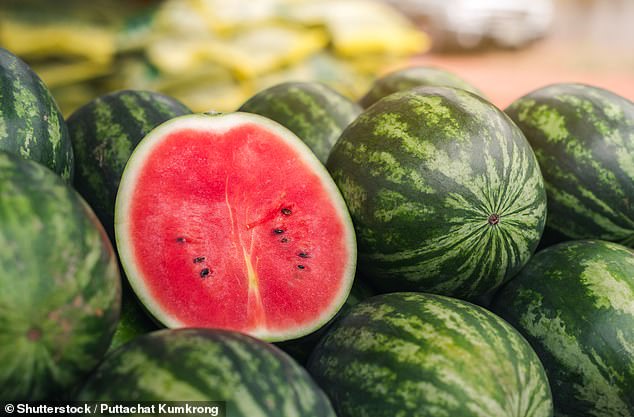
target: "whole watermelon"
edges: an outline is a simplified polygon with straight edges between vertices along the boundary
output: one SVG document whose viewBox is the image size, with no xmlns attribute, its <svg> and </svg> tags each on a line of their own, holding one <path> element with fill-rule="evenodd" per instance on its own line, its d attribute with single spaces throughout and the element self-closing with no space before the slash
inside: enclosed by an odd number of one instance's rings
<svg viewBox="0 0 634 417">
<path fill-rule="evenodd" d="M 492 308 L 526 337 L 542 360 L 551 383 L 556 411 L 563 416 L 634 417 L 634 252 L 630 249 L 612 242 L 586 240 L 562 243 L 539 252 L 519 275 L 497 293 Z"/>
<path fill-rule="evenodd" d="M 158 125 L 177 116 L 192 113 L 188 108 L 175 99 L 155 92 L 136 90 L 123 90 L 103 95 L 94 99 L 77 110 L 68 118 L 67 123 L 74 150 L 76 166 L 75 187 L 96 212 L 110 236 L 114 238 L 114 208 L 116 195 L 123 170 L 132 152 L 143 137 Z"/>
<path fill-rule="evenodd" d="M 329 401 L 307 372 L 284 353 L 273 345 L 240 333 L 223 330 L 190 328 L 158 331 L 140 337 L 111 353 L 100 365 L 78 395 L 80 401 L 226 401 L 226 416 L 233 417 L 275 416 L 280 417 L 336 417 Z"/>
<path fill-rule="evenodd" d="M 327 166 L 346 201 L 355 226 L 359 249 L 359 270 L 379 291 L 422 291 L 473 299 L 491 291 L 517 273 L 528 260 L 537 246 L 544 227 L 546 211 L 546 196 L 537 160 L 523 134 L 504 113 L 485 100 L 464 90 L 440 87 L 424 87 L 387 96 L 363 112 L 342 134 L 329 157 Z"/>
<path fill-rule="evenodd" d="M 120 301 L 120 281 L 115 254 L 102 227 L 90 209 L 73 189 L 51 171 L 41 165 L 0 151 L 0 283 L 0 397 L 4 400 L 23 400 L 64 399 L 75 385 L 80 382 L 101 359 L 109 345 L 119 317 Z"/>
<path fill-rule="evenodd" d="M 537 90 L 517 100 L 505 110 L 523 131 L 535 151 L 543 173 L 548 197 L 548 226 L 572 239 L 593 238 L 618 242 L 630 247 L 634 247 L 634 103 L 609 91 L 592 86 L 577 84 L 555 84 Z"/>
<path fill-rule="evenodd" d="M 405 91 L 413 88 L 425 86 L 440 86 L 460 88 L 470 91 L 478 95 L 483 96 L 482 92 L 460 77 L 455 74 L 444 69 L 426 66 L 411 66 L 391 72 L 375 80 L 370 89 L 360 100 L 359 102 L 363 108 L 367 108 L 380 99 L 392 93 Z"/>
<path fill-rule="evenodd" d="M 343 130 L 357 117 L 361 110 L 358 105 L 324 84 L 316 82 L 285 82 L 271 87 L 256 94 L 243 104 L 239 110 L 264 116 L 277 122 L 288 128 L 307 144 L 323 164 L 326 162 L 330 151 Z"/>
<path fill-rule="evenodd" d="M 446 297 L 421 293 L 392 293 L 373 297 L 355 306 L 350 313 L 334 324 L 312 354 L 308 366 L 309 371 L 329 396 L 339 417 L 392 417 L 396 416 L 419 417 L 453 416 L 468 417 L 547 417 L 553 415 L 551 393 L 542 365 L 533 350 L 517 331 L 498 317 L 484 309 L 463 301 Z"/>
<path fill-rule="evenodd" d="M 5 151 L 43 164 L 61 176 L 67 182 L 72 182 L 74 170 L 73 152 L 67 128 L 62 115 L 51 93 L 42 81 L 27 64 L 5 49 L 0 48 L 0 151 Z"/>
</svg>

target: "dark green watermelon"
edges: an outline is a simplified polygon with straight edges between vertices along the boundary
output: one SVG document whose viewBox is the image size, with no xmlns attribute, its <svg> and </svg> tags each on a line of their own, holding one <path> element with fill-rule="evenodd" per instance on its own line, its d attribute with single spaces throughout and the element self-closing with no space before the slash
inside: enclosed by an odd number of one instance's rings
<svg viewBox="0 0 634 417">
<path fill-rule="evenodd" d="M 460 88 L 474 93 L 483 97 L 482 92 L 455 74 L 451 72 L 438 68 L 423 66 L 412 66 L 391 72 L 375 80 L 369 91 L 361 98 L 359 102 L 363 108 L 367 108 L 382 98 L 393 93 L 405 91 L 416 87 L 431 86 Z"/>
<path fill-rule="evenodd" d="M 308 145 L 322 163 L 326 162 L 329 153 L 340 134 L 358 115 L 362 111 L 359 106 L 326 85 L 316 82 L 287 82 L 273 86 L 258 93 L 242 105 L 239 110 L 264 116 L 282 124 L 294 133 Z"/>
<path fill-rule="evenodd" d="M 634 417 L 634 251 L 615 243 L 600 241 L 574 241 L 556 245 L 538 253 L 517 277 L 499 291 L 492 308 L 514 326 L 527 338 L 543 362 L 552 387 L 556 411 L 562 416 Z"/>
<path fill-rule="evenodd" d="M 58 174 L 67 182 L 72 182 L 74 171 L 73 152 L 67 128 L 62 115 L 52 95 L 44 83 L 27 64 L 5 49 L 0 48 L 0 151 L 5 151 L 19 156 L 23 158 L 33 160 L 46 166 Z"/>
<path fill-rule="evenodd" d="M 329 401 L 305 370 L 297 364 L 287 355 L 273 345 L 240 333 L 214 329 L 192 329 L 162 330 L 138 338 L 110 354 L 87 382 L 78 395 L 78 399 L 84 401 L 226 401 L 227 417 L 336 417 Z"/>
<path fill-rule="evenodd" d="M 4 400 L 21 400 L 64 399 L 75 385 L 80 382 L 101 359 L 110 344 L 119 317 L 120 301 L 120 281 L 116 259 L 113 249 L 102 227 L 88 206 L 79 195 L 51 171 L 41 165 L 0 151 L 0 330 L 0 397 Z"/>
<path fill-rule="evenodd" d="M 77 110 L 68 118 L 67 123 L 75 154 L 76 168 L 75 187 L 93 208 L 111 237 L 114 238 L 114 207 L 116 195 L 123 170 L 132 152 L 141 139 L 155 127 L 164 122 L 177 116 L 192 113 L 189 109 L 173 98 L 154 92 L 134 90 L 123 90 L 98 97 Z"/>
<path fill-rule="evenodd" d="M 327 166 L 346 201 L 355 226 L 359 252 L 359 270 L 378 291 L 423 291 L 472 299 L 490 292 L 517 273 L 534 252 L 543 230 L 546 212 L 546 196 L 537 160 L 523 134 L 504 113 L 485 100 L 464 90 L 439 87 L 424 87 L 390 95 L 364 111 L 343 133 L 329 157 Z"/>
<path fill-rule="evenodd" d="M 535 353 L 521 335 L 503 320 L 486 310 L 461 300 L 421 293 L 392 293 L 373 297 L 355 306 L 350 313 L 334 324 L 312 354 L 307 367 L 318 383 L 329 396 L 339 417 L 391 417 L 396 416 L 419 417 L 533 417 L 553 415 L 551 394 L 544 370 Z"/>
<path fill-rule="evenodd" d="M 613 93 L 600 88 L 578 84 L 555 84 L 537 90 L 517 100 L 505 110 L 523 131 L 535 151 L 543 173 L 548 197 L 548 226 L 572 239 L 593 238 L 618 242 L 630 247 L 634 247 L 634 103 Z"/>
</svg>

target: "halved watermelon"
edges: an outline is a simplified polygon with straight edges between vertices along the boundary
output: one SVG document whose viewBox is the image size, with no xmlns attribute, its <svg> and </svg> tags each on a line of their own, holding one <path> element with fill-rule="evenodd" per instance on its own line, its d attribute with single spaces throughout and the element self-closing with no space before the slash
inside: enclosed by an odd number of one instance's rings
<svg viewBox="0 0 634 417">
<path fill-rule="evenodd" d="M 151 131 L 136 148 L 125 169 L 118 192 L 115 211 L 115 231 L 120 258 L 131 285 L 139 298 L 156 319 L 168 327 L 213 327 L 239 331 L 270 341 L 288 340 L 311 333 L 333 317 L 345 301 L 353 280 L 356 261 L 356 244 L 352 224 L 344 202 L 329 174 L 305 144 L 286 128 L 264 117 L 240 112 L 222 115 L 191 115 L 174 118 Z"/>
</svg>

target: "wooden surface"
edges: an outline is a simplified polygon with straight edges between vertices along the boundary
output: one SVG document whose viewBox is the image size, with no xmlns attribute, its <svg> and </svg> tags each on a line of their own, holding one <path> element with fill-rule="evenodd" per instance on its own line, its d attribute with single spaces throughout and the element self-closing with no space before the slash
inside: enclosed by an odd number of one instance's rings
<svg viewBox="0 0 634 417">
<path fill-rule="evenodd" d="M 555 16 L 551 31 L 545 38 L 531 45 L 515 51 L 490 49 L 475 52 L 447 54 L 429 53 L 414 59 L 415 63 L 441 67 L 454 72 L 481 89 L 493 103 L 503 108 L 519 97 L 537 88 L 556 82 L 577 82 L 595 85 L 608 89 L 634 101 L 634 0 L 555 0 Z"/>
</svg>

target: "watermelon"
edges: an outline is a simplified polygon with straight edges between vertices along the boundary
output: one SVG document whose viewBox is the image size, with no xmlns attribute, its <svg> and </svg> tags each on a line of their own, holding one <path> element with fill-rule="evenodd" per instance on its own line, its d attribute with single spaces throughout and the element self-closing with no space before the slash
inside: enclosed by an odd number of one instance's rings
<svg viewBox="0 0 634 417">
<path fill-rule="evenodd" d="M 5 152 L 0 152 L 0 282 L 0 382 L 2 400 L 28 400 L 63 399 L 72 388 L 86 376 L 102 357 L 109 345 L 119 317 L 120 301 L 120 281 L 115 254 L 102 227 L 88 206 L 58 175 L 41 165 Z"/>
<path fill-rule="evenodd" d="M 334 324 L 309 358 L 308 370 L 330 398 L 339 417 L 447 416 L 474 417 L 547 417 L 553 415 L 552 397 L 544 370 L 534 351 L 521 335 L 501 319 L 488 311 L 465 301 L 437 295 L 401 292 L 375 296 L 355 306 L 348 315 Z"/>
<path fill-rule="evenodd" d="M 515 275 L 528 260 L 537 246 L 545 223 L 546 197 L 542 178 L 536 158 L 522 133 L 505 114 L 483 99 L 464 90 L 444 87 L 423 87 L 385 97 L 363 112 L 342 134 L 328 159 L 327 166 L 344 197 L 355 225 L 359 248 L 359 270 L 378 291 L 421 291 L 473 299 L 488 293 Z"/>
<path fill-rule="evenodd" d="M 307 372 L 275 346 L 249 336 L 235 332 L 215 329 L 190 329 L 160 330 L 141 337 L 109 354 L 76 397 L 83 401 L 226 401 L 226 416 L 235 417 L 277 416 L 282 417 L 336 417 L 329 401 Z"/>
<path fill-rule="evenodd" d="M 377 101 L 386 96 L 397 92 L 401 92 L 418 87 L 428 86 L 460 88 L 484 97 L 482 92 L 455 74 L 446 70 L 438 68 L 426 66 L 413 66 L 393 71 L 375 80 L 370 89 L 359 101 L 360 105 L 364 108 L 368 108 Z"/>
<path fill-rule="evenodd" d="M 238 110 L 258 114 L 276 121 L 286 127 L 293 132 L 309 146 L 322 163 L 326 162 L 330 150 L 345 127 L 353 121 L 362 110 L 358 105 L 324 84 L 316 82 L 286 82 L 271 87 L 258 93 L 245 102 Z"/>
<path fill-rule="evenodd" d="M 74 165 L 72 148 L 67 128 L 62 115 L 52 95 L 46 86 L 38 76 L 27 64 L 5 49 L 0 48 L 0 151 L 5 151 L 43 164 L 58 174 L 68 182 L 73 181 Z"/>
<path fill-rule="evenodd" d="M 552 387 L 555 409 L 562 416 L 634 417 L 634 251 L 616 243 L 596 240 L 582 240 L 562 243 L 539 252 L 519 275 L 499 291 L 493 304 L 493 309 L 508 321 L 526 337 L 542 360 Z"/>
<path fill-rule="evenodd" d="M 155 127 L 167 120 L 182 115 L 192 113 L 189 109 L 175 99 L 158 93 L 138 90 L 124 90 L 107 94 L 94 99 L 77 110 L 68 118 L 67 123 L 74 150 L 76 169 L 75 187 L 92 207 L 111 237 L 114 237 L 114 207 L 116 194 L 125 165 L 132 152 L 141 139 Z"/>
<path fill-rule="evenodd" d="M 534 149 L 543 173 L 549 202 L 548 215 L 548 226 L 571 239 L 598 239 L 614 241 L 634 248 L 634 103 L 611 92 L 592 86 L 577 84 L 555 84 L 536 90 L 517 100 L 505 110 L 523 131 Z"/>
<path fill-rule="evenodd" d="M 356 246 L 354 232 L 344 201 L 326 170 L 305 144 L 286 128 L 264 117 L 240 112 L 221 115 L 193 115 L 177 117 L 152 130 L 137 147 L 125 168 L 116 200 L 115 231 L 120 259 L 133 290 L 152 315 L 166 327 L 214 327 L 240 331 L 271 341 L 282 341 L 304 336 L 328 322 L 345 302 L 353 280 L 356 261 Z"/>
</svg>

